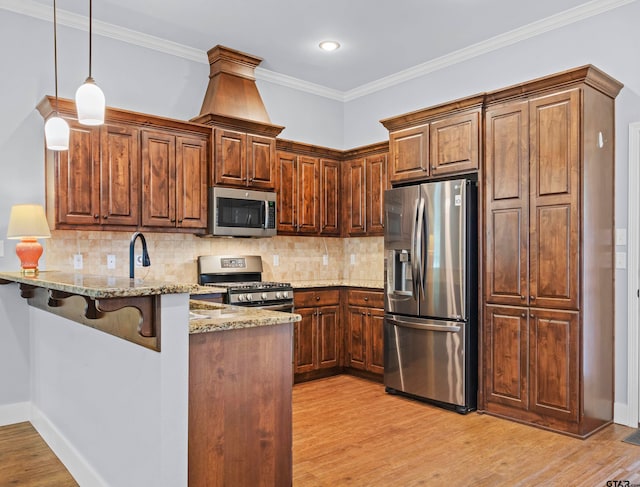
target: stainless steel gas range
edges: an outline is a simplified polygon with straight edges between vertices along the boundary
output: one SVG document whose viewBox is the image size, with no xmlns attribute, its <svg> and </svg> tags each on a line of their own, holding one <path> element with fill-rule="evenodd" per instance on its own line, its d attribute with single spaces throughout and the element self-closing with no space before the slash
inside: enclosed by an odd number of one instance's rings
<svg viewBox="0 0 640 487">
<path fill-rule="evenodd" d="M 198 257 L 198 284 L 206 286 L 222 287 L 227 289 L 224 298 L 224 303 L 228 304 L 289 312 L 293 312 L 293 289 L 290 283 L 262 281 L 262 273 L 263 269 L 261 256 L 250 255 L 238 256 L 218 256 L 208 255 Z"/>
</svg>

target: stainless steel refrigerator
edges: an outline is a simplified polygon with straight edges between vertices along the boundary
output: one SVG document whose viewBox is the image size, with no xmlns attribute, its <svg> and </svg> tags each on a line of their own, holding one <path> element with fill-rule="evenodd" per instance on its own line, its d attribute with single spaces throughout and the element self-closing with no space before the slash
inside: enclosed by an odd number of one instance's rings
<svg viewBox="0 0 640 487">
<path fill-rule="evenodd" d="M 455 179 L 390 189 L 385 192 L 385 234 L 384 238 L 385 274 L 384 373 L 384 381 L 387 392 L 404 394 L 435 403 L 462 413 L 477 409 L 477 308 L 478 304 L 477 265 L 477 182 L 470 179 Z"/>
</svg>

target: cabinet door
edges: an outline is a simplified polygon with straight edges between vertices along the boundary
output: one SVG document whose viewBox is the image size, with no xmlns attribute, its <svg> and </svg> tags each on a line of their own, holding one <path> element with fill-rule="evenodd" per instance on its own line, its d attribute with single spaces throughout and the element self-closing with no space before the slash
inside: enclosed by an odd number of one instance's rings
<svg viewBox="0 0 640 487">
<path fill-rule="evenodd" d="M 431 176 L 437 176 L 454 173 L 477 171 L 479 166 L 479 160 L 480 134 L 479 129 L 480 111 L 476 111 L 449 117 L 431 123 L 430 127 L 431 167 Z"/>
<path fill-rule="evenodd" d="M 207 152 L 208 148 L 207 139 L 178 136 L 176 142 L 176 210 L 177 226 L 185 228 L 207 228 Z"/>
<path fill-rule="evenodd" d="M 550 308 L 577 309 L 579 301 L 580 224 L 579 219 L 580 177 L 580 147 L 579 143 L 580 119 L 580 90 L 573 90 L 558 94 L 536 98 L 530 101 L 530 176 L 531 181 L 530 202 L 530 295 L 531 305 Z"/>
<path fill-rule="evenodd" d="M 349 236 L 366 235 L 366 181 L 365 160 L 361 158 L 349 161 L 346 168 L 345 191 L 347 198 L 347 227 L 346 231 Z"/>
<path fill-rule="evenodd" d="M 535 309 L 530 310 L 530 353 L 529 357 L 530 379 L 530 408 L 537 413 L 567 421 L 577 422 L 579 414 L 578 400 L 580 383 L 579 370 L 579 351 L 578 314 L 564 311 Z"/>
<path fill-rule="evenodd" d="M 384 201 L 383 203 L 384 192 L 387 188 L 387 154 L 381 154 L 366 158 L 366 173 L 365 177 L 366 183 L 366 198 L 365 202 L 366 214 L 366 231 L 367 235 L 384 235 Z"/>
<path fill-rule="evenodd" d="M 529 337 L 527 308 L 492 306 L 485 306 L 485 316 L 483 350 L 484 359 L 483 380 L 485 391 L 485 397 L 488 404 L 493 403 L 505 405 L 518 409 L 527 410 L 529 406 L 528 389 L 528 343 Z"/>
<path fill-rule="evenodd" d="M 135 128 L 106 124 L 100 128 L 101 138 L 101 213 L 101 224 L 138 226 L 140 220 L 139 201 L 140 160 L 139 151 L 139 131 Z"/>
<path fill-rule="evenodd" d="M 527 101 L 506 104 L 493 107 L 486 112 L 485 138 L 486 142 L 485 159 L 485 290 L 487 302 L 514 305 L 528 305 L 529 290 L 528 264 L 529 224 L 528 217 L 529 185 L 528 181 L 529 155 L 528 114 Z"/>
<path fill-rule="evenodd" d="M 301 308 L 294 311 L 303 318 L 294 324 L 294 373 L 302 373 L 314 370 L 317 359 L 317 348 L 316 346 L 317 340 L 316 336 L 317 326 L 316 308 Z"/>
<path fill-rule="evenodd" d="M 85 225 L 97 225 L 101 222 L 100 213 L 100 144 L 99 129 L 83 126 L 69 119 L 70 131 L 69 150 L 55 153 L 57 162 L 56 167 L 55 189 L 57 201 L 57 223 Z"/>
<path fill-rule="evenodd" d="M 306 156 L 299 156 L 297 165 L 298 187 L 298 196 L 297 229 L 298 233 L 315 234 L 319 233 L 319 180 L 318 176 L 319 168 L 319 159 Z"/>
<path fill-rule="evenodd" d="M 348 355 L 347 366 L 358 369 L 366 370 L 366 328 L 368 308 L 349 306 L 347 309 L 347 339 Z"/>
<path fill-rule="evenodd" d="M 164 132 L 142 130 L 142 226 L 175 227 L 176 223 L 176 210 L 175 206 L 176 196 L 175 180 L 176 168 L 175 158 L 176 148 L 176 139 L 174 135 Z"/>
<path fill-rule="evenodd" d="M 320 173 L 321 177 L 320 186 L 320 193 L 321 197 L 320 210 L 321 235 L 340 235 L 340 162 L 326 159 L 320 159 Z"/>
<path fill-rule="evenodd" d="M 371 308 L 368 313 L 367 342 L 367 370 L 374 373 L 380 374 L 384 373 L 384 309 Z"/>
<path fill-rule="evenodd" d="M 215 129 L 215 149 L 214 174 L 214 184 L 237 186 L 247 186 L 246 161 L 246 134 L 239 132 L 229 130 Z"/>
<path fill-rule="evenodd" d="M 339 323 L 338 317 L 339 315 L 339 306 L 326 306 L 317 309 L 317 320 L 318 324 L 317 337 L 317 342 L 318 351 L 317 356 L 318 360 L 317 369 L 337 367 L 339 363 L 339 346 L 340 342 Z"/>
<path fill-rule="evenodd" d="M 415 127 L 390 133 L 390 182 L 400 182 L 415 179 L 423 179 L 429 175 L 429 124 L 421 126 Z"/>
<path fill-rule="evenodd" d="M 298 199 L 297 192 L 297 156 L 293 154 L 285 152 L 277 152 L 277 232 L 291 234 L 296 232 L 297 228 L 297 203 Z"/>
<path fill-rule="evenodd" d="M 254 135 L 247 135 L 247 181 L 248 185 L 256 189 L 273 190 L 276 184 L 275 167 L 275 139 L 271 138 Z"/>
</svg>

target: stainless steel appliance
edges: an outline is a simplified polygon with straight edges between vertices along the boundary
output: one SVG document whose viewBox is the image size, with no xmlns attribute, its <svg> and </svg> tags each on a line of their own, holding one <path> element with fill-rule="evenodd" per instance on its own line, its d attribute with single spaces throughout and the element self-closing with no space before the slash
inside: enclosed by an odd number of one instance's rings
<svg viewBox="0 0 640 487">
<path fill-rule="evenodd" d="M 227 289 L 224 298 L 224 303 L 280 311 L 293 312 L 293 289 L 290 283 L 270 282 L 262 281 L 262 273 L 263 269 L 261 256 L 208 256 L 198 256 L 198 284 L 208 286 L 222 287 Z M 193 299 L 199 299 L 197 295 Z"/>
<path fill-rule="evenodd" d="M 385 192 L 385 235 L 384 240 L 385 270 L 384 381 L 387 392 L 405 394 L 465 413 L 476 408 L 477 397 L 477 182 L 469 179 L 456 179 L 390 189 Z"/>
<path fill-rule="evenodd" d="M 208 232 L 210 236 L 263 237 L 268 237 L 276 235 L 276 192 L 270 192 L 221 187 L 210 187 L 208 195 L 209 212 L 208 217 Z"/>
</svg>

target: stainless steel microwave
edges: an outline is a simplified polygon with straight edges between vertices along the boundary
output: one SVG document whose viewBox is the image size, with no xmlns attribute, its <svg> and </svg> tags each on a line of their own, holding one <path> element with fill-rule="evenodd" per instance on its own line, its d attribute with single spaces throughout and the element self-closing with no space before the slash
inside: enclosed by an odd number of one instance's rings
<svg viewBox="0 0 640 487">
<path fill-rule="evenodd" d="M 208 195 L 209 210 L 208 215 L 208 230 L 210 235 L 215 236 L 260 237 L 276 236 L 276 193 L 244 189 L 220 187 L 210 187 Z"/>
</svg>

